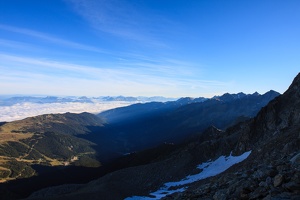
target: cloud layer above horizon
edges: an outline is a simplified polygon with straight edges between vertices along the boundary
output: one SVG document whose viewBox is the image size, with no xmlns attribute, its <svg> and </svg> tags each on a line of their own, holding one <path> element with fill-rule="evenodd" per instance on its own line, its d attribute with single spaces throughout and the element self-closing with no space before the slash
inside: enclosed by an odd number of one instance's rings
<svg viewBox="0 0 300 200">
<path fill-rule="evenodd" d="M 134 102 L 123 102 L 116 101 L 112 102 L 107 102 L 85 103 L 74 102 L 66 103 L 47 103 L 43 104 L 31 103 L 20 103 L 10 106 L 0 106 L 0 122 L 9 122 L 39 115 L 46 114 L 53 114 L 64 113 L 68 112 L 75 113 L 89 112 L 90 113 L 97 114 L 103 111 L 132 104 Z"/>
<path fill-rule="evenodd" d="M 162 95 L 168 97 L 176 97 L 177 91 L 181 90 L 180 96 L 193 96 L 193 91 L 201 89 L 208 91 L 203 96 L 211 96 L 208 92 L 212 88 L 223 88 L 231 84 L 224 82 L 212 80 L 203 80 L 199 79 L 195 69 L 191 70 L 190 64 L 174 60 L 148 60 L 141 58 L 137 58 L 133 61 L 123 59 L 118 62 L 118 66 L 112 67 L 103 63 L 101 67 L 97 67 L 99 63 L 95 66 L 74 64 L 69 62 L 59 62 L 48 59 L 40 59 L 29 57 L 9 55 L 0 53 L 0 62 L 3 72 L 0 76 L 1 80 L 5 81 L 3 89 L 3 94 L 15 94 L 20 86 L 30 91 L 31 94 L 45 94 L 45 92 L 56 95 L 75 95 L 77 94 L 89 96 L 106 95 L 126 95 L 133 96 L 137 94 L 140 96 L 155 96 Z M 184 70 L 181 66 L 185 65 Z"/>
</svg>

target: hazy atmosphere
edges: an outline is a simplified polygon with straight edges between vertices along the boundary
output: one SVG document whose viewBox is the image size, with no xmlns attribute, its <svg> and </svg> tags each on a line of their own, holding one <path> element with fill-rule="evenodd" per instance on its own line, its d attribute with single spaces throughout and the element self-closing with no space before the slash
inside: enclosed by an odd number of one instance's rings
<svg viewBox="0 0 300 200">
<path fill-rule="evenodd" d="M 131 0 L 25 0 L 0 0 L 0 94 L 79 95 L 96 96 L 103 95 L 159 96 L 175 97 L 186 96 L 197 97 L 201 96 L 209 97 L 227 92 L 232 93 L 242 92 L 249 93 L 255 92 L 264 93 L 271 89 L 283 93 L 299 70 L 300 32 L 300 2 L 296 0 L 231 1 L 213 1 L 145 0 L 141 1 Z"/>
</svg>

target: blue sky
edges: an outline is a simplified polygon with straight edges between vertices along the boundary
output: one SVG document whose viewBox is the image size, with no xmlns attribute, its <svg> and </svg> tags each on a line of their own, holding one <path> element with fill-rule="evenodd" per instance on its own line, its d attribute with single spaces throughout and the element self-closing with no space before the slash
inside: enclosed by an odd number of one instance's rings
<svg viewBox="0 0 300 200">
<path fill-rule="evenodd" d="M 232 93 L 242 92 L 249 93 L 255 92 L 264 93 L 272 89 L 283 93 L 300 70 L 300 1 L 296 0 L 170 0 L 6 0 L 0 0 L 0 94 L 27 94 L 92 96 L 115 95 L 180 97 L 185 96 L 197 97 L 201 96 L 209 97 L 227 92 Z"/>
</svg>

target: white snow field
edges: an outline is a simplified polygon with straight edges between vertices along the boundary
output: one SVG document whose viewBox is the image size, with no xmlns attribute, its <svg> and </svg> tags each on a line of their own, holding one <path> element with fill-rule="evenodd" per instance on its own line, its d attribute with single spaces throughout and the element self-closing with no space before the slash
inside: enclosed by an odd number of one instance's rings
<svg viewBox="0 0 300 200">
<path fill-rule="evenodd" d="M 198 166 L 197 168 L 202 170 L 199 174 L 190 175 L 183 179 L 179 181 L 175 182 L 171 182 L 165 183 L 163 187 L 162 187 L 158 190 L 149 194 L 149 197 L 139 196 L 134 196 L 126 198 L 125 200 L 158 200 L 168 195 L 178 192 L 182 192 L 187 188 L 187 184 L 188 184 L 210 177 L 215 176 L 223 172 L 235 164 L 241 162 L 247 158 L 251 153 L 251 151 L 248 151 L 239 156 L 232 156 L 230 153 L 230 156 L 220 156 L 219 158 L 214 161 L 208 161 L 199 165 Z M 171 187 L 180 187 L 172 191 Z"/>
</svg>

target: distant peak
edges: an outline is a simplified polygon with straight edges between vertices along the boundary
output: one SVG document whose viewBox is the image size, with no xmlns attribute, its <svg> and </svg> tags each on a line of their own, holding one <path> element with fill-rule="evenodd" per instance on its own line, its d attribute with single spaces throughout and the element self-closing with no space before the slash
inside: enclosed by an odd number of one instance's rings
<svg viewBox="0 0 300 200">
<path fill-rule="evenodd" d="M 240 93 L 237 93 L 237 95 L 246 95 L 246 94 L 242 92 L 238 92 Z"/>
<path fill-rule="evenodd" d="M 269 94 L 273 94 L 280 95 L 280 93 L 276 91 L 272 90 L 271 90 L 267 92 L 263 95 Z"/>
<path fill-rule="evenodd" d="M 236 94 L 225 93 L 221 96 L 216 96 L 211 99 L 214 99 L 224 101 L 230 101 L 243 98 L 247 96 L 247 95 L 241 92 L 240 92 Z"/>
<path fill-rule="evenodd" d="M 228 93 L 225 93 L 221 96 L 231 95 L 231 94 L 227 92 Z"/>
<path fill-rule="evenodd" d="M 183 97 L 179 99 L 178 100 L 178 101 L 187 100 L 193 100 L 195 98 L 189 97 Z"/>
</svg>

